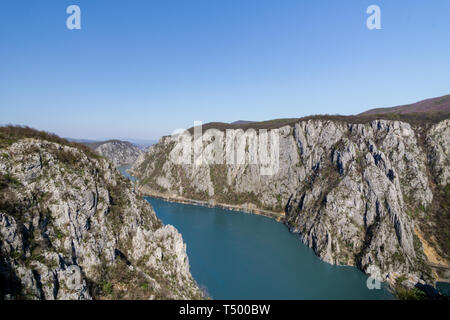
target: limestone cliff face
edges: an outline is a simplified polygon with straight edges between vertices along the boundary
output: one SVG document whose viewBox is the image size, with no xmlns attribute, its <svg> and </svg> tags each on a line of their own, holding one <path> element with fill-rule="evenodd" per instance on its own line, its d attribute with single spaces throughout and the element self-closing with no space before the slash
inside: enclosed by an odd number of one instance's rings
<svg viewBox="0 0 450 320">
<path fill-rule="evenodd" d="M 426 142 L 429 147 L 430 151 L 428 155 L 429 161 L 432 171 L 433 176 L 437 182 L 440 186 L 444 187 L 448 185 L 450 181 L 450 120 L 445 120 L 434 126 L 430 129 L 426 138 Z"/>
<path fill-rule="evenodd" d="M 116 166 L 125 165 L 134 163 L 136 160 L 142 153 L 141 149 L 131 143 L 124 141 L 115 140 L 105 141 L 105 142 L 89 144 L 87 145 L 90 147 L 100 155 L 108 159 L 113 162 Z"/>
<path fill-rule="evenodd" d="M 261 165 L 255 164 L 247 157 L 245 164 L 214 164 L 210 165 L 176 164 L 178 152 L 174 150 L 178 138 L 164 137 L 136 161 L 133 170 L 139 181 L 138 188 L 145 193 L 177 199 L 184 198 L 206 201 L 211 204 L 223 204 L 238 205 L 243 209 L 256 208 L 285 213 L 284 221 L 292 232 L 298 233 L 303 242 L 312 248 L 320 258 L 329 263 L 344 265 L 353 265 L 381 280 L 391 279 L 401 274 L 416 278 L 430 279 L 430 273 L 426 263 L 421 243 L 415 234 L 415 228 L 420 227 L 416 217 L 430 208 L 434 197 L 433 190 L 447 185 L 449 180 L 450 136 L 450 120 L 445 120 L 427 128 L 413 128 L 410 124 L 398 121 L 384 120 L 357 123 L 316 119 L 310 119 L 279 128 L 279 169 L 272 175 L 261 175 Z M 208 143 L 204 142 L 206 153 L 218 153 L 207 147 Z M 226 146 L 219 152 L 227 153 Z M 244 150 L 252 148 L 248 143 Z M 232 128 L 226 134 L 234 133 Z"/>
<path fill-rule="evenodd" d="M 173 226 L 164 226 L 156 216 L 151 206 L 144 200 L 137 197 L 130 183 L 120 175 L 111 163 L 79 148 L 39 139 L 24 138 L 0 148 L 0 299 L 85 299 L 98 298 L 145 299 L 182 299 L 201 298 L 202 295 L 190 273 L 186 247 L 181 236 Z"/>
</svg>

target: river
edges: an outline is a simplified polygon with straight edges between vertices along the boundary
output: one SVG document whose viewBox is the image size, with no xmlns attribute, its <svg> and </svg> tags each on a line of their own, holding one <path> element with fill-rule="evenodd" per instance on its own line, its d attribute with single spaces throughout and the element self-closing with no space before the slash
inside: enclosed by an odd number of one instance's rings
<svg viewBox="0 0 450 320">
<path fill-rule="evenodd" d="M 331 265 L 320 260 L 309 247 L 305 245 L 281 223 L 267 217 L 219 208 L 211 208 L 187 204 L 175 203 L 149 197 L 144 198 L 150 202 L 159 218 L 166 224 L 171 224 L 178 229 L 187 245 L 187 251 L 192 275 L 200 286 L 205 289 L 209 296 L 214 299 L 394 299 L 385 282 L 379 289 L 368 290 L 366 282 L 368 277 L 355 267 Z M 129 166 L 121 166 L 119 171 L 133 181 L 135 179 L 126 172 Z"/>
<path fill-rule="evenodd" d="M 385 284 L 379 289 L 368 290 L 366 283 L 368 277 L 356 268 L 331 265 L 320 260 L 309 247 L 305 245 L 281 223 L 266 217 L 235 211 L 169 202 L 159 199 L 148 197 L 144 198 L 151 203 L 157 215 L 164 223 L 173 225 L 180 231 L 186 244 L 192 275 L 200 286 L 204 287 L 213 299 L 393 299 Z"/>
</svg>

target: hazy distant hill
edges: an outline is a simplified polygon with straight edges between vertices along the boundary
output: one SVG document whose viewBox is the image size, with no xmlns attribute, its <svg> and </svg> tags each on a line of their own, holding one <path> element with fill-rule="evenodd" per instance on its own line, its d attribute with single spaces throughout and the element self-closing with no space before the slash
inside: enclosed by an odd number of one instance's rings
<svg viewBox="0 0 450 320">
<path fill-rule="evenodd" d="M 96 142 L 90 143 L 83 143 L 87 146 L 102 156 L 112 161 L 116 165 L 123 165 L 130 164 L 134 163 L 139 156 L 143 151 L 137 146 L 131 143 L 126 141 L 114 140 L 109 140 L 107 141 Z"/>
<path fill-rule="evenodd" d="M 230 124 L 234 125 L 239 125 L 252 123 L 255 121 L 240 120 L 236 121 L 235 121 Z"/>
<path fill-rule="evenodd" d="M 393 107 L 383 108 L 377 108 L 366 111 L 360 114 L 361 115 L 386 114 L 392 113 L 397 114 L 423 113 L 432 113 L 439 112 L 446 113 L 450 112 L 450 95 L 445 95 L 445 96 L 423 100 L 412 104 Z"/>
<path fill-rule="evenodd" d="M 203 132 L 212 128 L 224 131 L 227 129 L 242 129 L 244 130 L 253 129 L 257 130 L 262 129 L 271 129 L 280 128 L 284 126 L 293 126 L 300 121 L 316 120 L 331 121 L 350 122 L 356 124 L 365 124 L 378 119 L 401 121 L 408 123 L 415 126 L 424 126 L 428 124 L 437 123 L 443 120 L 450 118 L 450 94 L 444 96 L 425 100 L 412 104 L 388 108 L 380 108 L 372 109 L 356 115 L 351 115 L 347 116 L 343 115 L 316 114 L 299 118 L 284 118 L 262 121 L 253 121 L 239 120 L 231 123 L 217 122 L 204 123 L 202 127 Z M 193 127 L 187 130 L 193 134 Z"/>
<path fill-rule="evenodd" d="M 129 142 L 133 144 L 141 149 L 146 149 L 150 146 L 158 142 L 158 140 L 150 139 L 141 139 L 125 137 L 104 137 L 92 142 L 97 142 L 114 140 L 125 141 Z"/>
<path fill-rule="evenodd" d="M 151 140 L 141 139 L 134 139 L 128 138 L 126 139 L 119 139 L 122 140 L 127 141 L 137 146 L 142 149 L 146 149 L 150 146 L 158 142 L 158 140 L 154 140 L 150 139 Z"/>
<path fill-rule="evenodd" d="M 82 144 L 93 143 L 98 142 L 98 140 L 86 139 L 81 139 L 66 137 L 63 138 L 71 142 L 81 143 Z"/>
</svg>

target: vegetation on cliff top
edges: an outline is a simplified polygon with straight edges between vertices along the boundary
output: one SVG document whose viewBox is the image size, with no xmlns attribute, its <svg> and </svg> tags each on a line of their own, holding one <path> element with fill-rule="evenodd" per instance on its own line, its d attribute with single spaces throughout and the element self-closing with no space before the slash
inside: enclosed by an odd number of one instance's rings
<svg viewBox="0 0 450 320">
<path fill-rule="evenodd" d="M 385 120 L 400 121 L 408 123 L 413 126 L 425 127 L 431 124 L 437 123 L 445 119 L 450 118 L 450 112 L 445 111 L 443 112 L 421 112 L 406 114 L 391 113 L 383 114 L 367 114 L 344 116 L 346 115 L 314 115 L 298 118 L 291 118 L 277 119 L 265 121 L 233 124 L 218 122 L 211 122 L 202 125 L 203 132 L 213 128 L 222 131 L 229 129 L 243 129 L 244 131 L 248 129 L 253 129 L 257 130 L 262 129 L 276 129 L 285 126 L 292 126 L 301 121 L 316 120 L 325 120 L 350 123 L 359 124 L 365 124 L 377 120 Z M 193 127 L 188 130 L 193 135 Z"/>
<path fill-rule="evenodd" d="M 91 157 L 96 158 L 100 158 L 100 156 L 85 145 L 78 143 L 69 141 L 56 135 L 56 134 L 38 130 L 31 128 L 27 126 L 22 126 L 9 125 L 0 127 L 0 149 L 5 148 L 22 139 L 26 138 L 30 138 L 39 139 L 60 144 L 63 145 L 77 148 L 81 150 Z"/>
</svg>

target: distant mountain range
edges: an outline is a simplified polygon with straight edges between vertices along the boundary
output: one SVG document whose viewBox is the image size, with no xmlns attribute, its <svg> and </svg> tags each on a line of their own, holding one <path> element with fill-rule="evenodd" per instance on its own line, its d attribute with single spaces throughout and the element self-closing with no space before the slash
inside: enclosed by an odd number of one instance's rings
<svg viewBox="0 0 450 320">
<path fill-rule="evenodd" d="M 388 114 L 400 114 L 423 113 L 436 113 L 434 112 L 449 113 L 450 111 L 450 95 L 446 95 L 440 97 L 423 100 L 412 104 L 398 106 L 394 107 L 380 108 L 371 109 L 360 114 L 361 115 Z"/>
<path fill-rule="evenodd" d="M 145 149 L 154 144 L 158 142 L 158 140 L 146 139 L 140 139 L 118 138 L 104 138 L 96 140 L 92 139 L 79 139 L 75 138 L 65 137 L 68 141 L 73 142 L 84 144 L 99 143 L 103 143 L 107 141 L 114 141 L 112 140 L 129 142 L 135 145 L 141 149 Z"/>
<path fill-rule="evenodd" d="M 142 151 L 139 147 L 127 141 L 113 140 L 112 140 L 98 142 L 82 143 L 100 155 L 112 161 L 116 166 L 131 164 L 135 162 L 137 158 L 141 155 Z"/>
<path fill-rule="evenodd" d="M 287 125 L 292 125 L 296 123 L 300 120 L 317 119 L 328 120 L 339 120 L 352 121 L 356 123 L 369 121 L 375 119 L 381 114 L 384 119 L 399 120 L 411 123 L 433 122 L 436 123 L 450 116 L 450 94 L 439 97 L 427 99 L 411 104 L 392 107 L 380 108 L 374 108 L 354 116 L 324 115 L 319 115 L 300 118 L 278 119 L 263 121 L 239 120 L 229 123 L 225 123 L 215 122 L 203 124 L 203 131 L 212 128 L 221 130 L 230 129 L 236 129 L 240 128 L 245 130 L 250 128 L 257 129 L 266 129 L 277 128 Z M 101 155 L 111 160 L 117 165 L 129 164 L 134 162 L 139 156 L 144 151 L 150 146 L 157 143 L 157 140 L 134 139 L 102 139 L 98 140 L 84 139 L 66 138 L 67 140 L 84 144 Z M 188 130 L 192 131 L 193 127 Z"/>
<path fill-rule="evenodd" d="M 229 124 L 235 125 L 237 125 L 248 124 L 253 122 L 255 121 L 240 120 L 236 121 L 235 121 Z"/>
<path fill-rule="evenodd" d="M 126 141 L 131 143 L 137 146 L 142 149 L 145 149 L 154 144 L 158 142 L 158 140 L 148 139 L 143 139 L 125 138 L 118 138 L 116 139 L 103 139 L 106 140 L 117 140 Z"/>
<path fill-rule="evenodd" d="M 98 142 L 98 140 L 85 139 L 81 139 L 65 137 L 63 138 L 71 142 L 82 143 L 80 144 L 93 143 Z"/>
<path fill-rule="evenodd" d="M 397 116 L 407 115 L 407 119 L 401 119 L 404 120 L 408 120 L 420 113 L 428 115 L 428 120 L 433 120 L 437 117 L 440 119 L 450 115 L 450 94 L 436 98 L 432 98 L 409 104 L 394 107 L 378 108 L 371 109 L 354 116 L 346 116 L 346 118 L 352 117 L 384 115 L 390 118 Z M 240 127 L 244 129 L 252 127 L 269 127 L 290 124 L 295 122 L 300 119 L 307 119 L 313 116 L 307 116 L 309 117 L 284 119 L 277 119 L 266 121 L 260 121 L 238 120 L 230 123 L 214 122 L 208 123 L 203 125 L 203 130 L 212 127 L 227 128 L 231 129 Z M 324 117 L 339 118 L 344 116 L 336 115 L 317 115 L 313 117 Z"/>
</svg>

